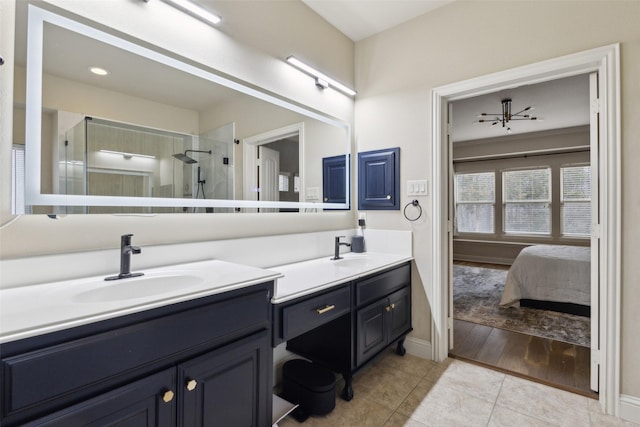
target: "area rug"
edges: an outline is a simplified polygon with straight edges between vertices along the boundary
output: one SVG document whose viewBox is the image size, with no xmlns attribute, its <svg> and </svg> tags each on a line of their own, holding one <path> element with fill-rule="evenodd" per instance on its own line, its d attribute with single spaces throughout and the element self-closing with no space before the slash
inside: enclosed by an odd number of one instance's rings
<svg viewBox="0 0 640 427">
<path fill-rule="evenodd" d="M 512 307 L 504 308 L 499 305 L 507 273 L 505 270 L 457 265 L 453 265 L 453 294 L 454 318 L 465 321 L 570 343 L 588 347 L 590 343 L 590 318 L 575 315 L 525 307 Z"/>
</svg>

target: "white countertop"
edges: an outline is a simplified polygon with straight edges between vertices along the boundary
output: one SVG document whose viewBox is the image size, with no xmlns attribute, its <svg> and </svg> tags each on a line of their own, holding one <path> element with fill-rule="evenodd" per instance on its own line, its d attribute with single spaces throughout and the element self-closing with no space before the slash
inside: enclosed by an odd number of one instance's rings
<svg viewBox="0 0 640 427">
<path fill-rule="evenodd" d="M 411 256 L 400 254 L 372 253 L 373 252 L 357 253 L 350 252 L 341 254 L 343 260 L 331 260 L 329 256 L 317 259 L 280 266 L 270 267 L 271 270 L 281 273 L 284 276 L 277 280 L 272 303 L 278 304 L 335 286 L 339 284 L 395 266 L 411 260 Z"/>
<path fill-rule="evenodd" d="M 279 278 L 281 274 L 274 271 L 216 260 L 210 260 L 145 270 L 143 276 L 112 281 L 104 281 L 104 276 L 100 276 L 6 289 L 0 290 L 0 343 L 8 342 L 104 320 L 172 304 L 229 291 Z M 147 295 L 145 283 L 151 280 L 157 280 L 152 285 L 156 287 L 153 295 Z M 179 277 L 187 278 L 183 286 L 175 287 Z M 121 292 L 111 293 L 110 286 L 121 286 Z"/>
<path fill-rule="evenodd" d="M 233 290 L 275 279 L 275 290 L 272 303 L 277 304 L 320 291 L 388 268 L 412 260 L 411 256 L 404 255 L 366 252 L 360 253 L 342 253 L 343 260 L 330 260 L 331 256 L 263 269 L 217 260 L 211 260 L 143 270 L 144 276 L 104 282 L 105 275 L 25 286 L 0 290 L 0 343 L 8 342 L 74 327 Z"/>
</svg>

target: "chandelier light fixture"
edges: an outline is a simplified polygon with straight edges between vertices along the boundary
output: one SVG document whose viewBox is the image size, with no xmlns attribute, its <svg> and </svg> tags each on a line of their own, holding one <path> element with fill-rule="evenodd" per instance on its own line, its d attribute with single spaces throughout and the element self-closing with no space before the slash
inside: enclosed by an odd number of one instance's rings
<svg viewBox="0 0 640 427">
<path fill-rule="evenodd" d="M 508 98 L 501 101 L 502 107 L 502 113 L 481 113 L 478 117 L 478 121 L 474 122 L 476 124 L 485 123 L 489 123 L 492 127 L 501 124 L 501 126 L 507 130 L 507 133 L 511 133 L 512 131 L 509 125 L 510 121 L 522 120 L 537 121 L 542 120 L 537 117 L 529 114 L 534 108 L 533 106 L 529 106 L 521 110 L 516 113 L 512 113 L 512 100 Z M 495 116 L 492 120 L 486 117 Z"/>
</svg>

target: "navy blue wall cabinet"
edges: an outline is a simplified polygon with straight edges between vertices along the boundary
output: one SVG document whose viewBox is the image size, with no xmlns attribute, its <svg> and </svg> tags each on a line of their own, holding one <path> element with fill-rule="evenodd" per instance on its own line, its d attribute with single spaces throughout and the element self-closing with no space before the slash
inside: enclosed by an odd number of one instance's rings
<svg viewBox="0 0 640 427">
<path fill-rule="evenodd" d="M 387 149 L 358 153 L 358 210 L 400 210 L 400 185 L 399 148 Z"/>
<path fill-rule="evenodd" d="M 322 161 L 323 175 L 323 203 L 348 203 L 346 196 L 347 162 L 348 156 L 342 155 L 324 158 Z"/>
</svg>

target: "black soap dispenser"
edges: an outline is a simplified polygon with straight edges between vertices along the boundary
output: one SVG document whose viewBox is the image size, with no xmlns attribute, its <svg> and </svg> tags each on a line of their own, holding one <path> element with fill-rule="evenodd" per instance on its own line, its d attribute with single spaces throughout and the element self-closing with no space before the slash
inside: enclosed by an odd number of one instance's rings
<svg viewBox="0 0 640 427">
<path fill-rule="evenodd" d="M 360 227 L 360 234 L 356 235 L 352 237 L 351 246 L 351 251 L 355 253 L 360 253 L 365 252 L 364 235 L 363 231 L 365 224 L 365 219 L 359 219 L 358 224 Z"/>
</svg>

